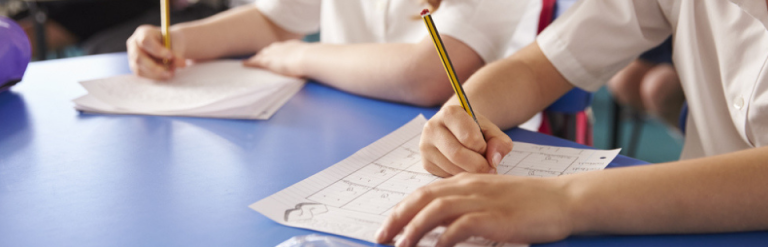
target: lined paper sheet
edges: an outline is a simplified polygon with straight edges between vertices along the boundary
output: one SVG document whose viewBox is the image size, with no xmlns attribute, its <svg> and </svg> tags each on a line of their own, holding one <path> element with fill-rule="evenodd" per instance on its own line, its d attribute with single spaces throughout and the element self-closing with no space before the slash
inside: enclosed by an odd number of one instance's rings
<svg viewBox="0 0 768 247">
<path fill-rule="evenodd" d="M 304 180 L 253 204 L 249 207 L 275 221 L 285 225 L 325 232 L 373 242 L 375 232 L 395 205 L 407 195 L 420 187 L 441 179 L 423 170 L 418 145 L 426 119 L 420 115 L 402 127 L 336 164 Z M 515 142 L 512 152 L 505 156 L 497 169 L 500 174 L 543 177 L 554 176 L 603 169 L 613 160 L 620 150 L 598 150 L 557 147 Z M 509 244 L 495 245 L 491 242 L 480 238 L 473 238 L 457 246 L 520 246 Z M 442 229 L 437 229 L 420 241 L 419 246 L 433 246 Z"/>
</svg>

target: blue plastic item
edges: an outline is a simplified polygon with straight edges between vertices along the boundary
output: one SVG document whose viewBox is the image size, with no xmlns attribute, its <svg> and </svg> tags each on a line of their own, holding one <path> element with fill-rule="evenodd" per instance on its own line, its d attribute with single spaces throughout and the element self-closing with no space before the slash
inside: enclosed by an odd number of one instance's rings
<svg viewBox="0 0 768 247">
<path fill-rule="evenodd" d="M 331 236 L 322 235 L 316 234 L 308 234 L 310 235 L 296 236 L 291 238 L 283 242 L 275 247 L 367 247 L 367 245 L 363 245 L 339 238 Z"/>
<path fill-rule="evenodd" d="M 574 88 L 560 98 L 548 107 L 547 107 L 546 111 L 553 112 L 571 114 L 575 114 L 584 110 L 591 104 L 593 94 L 589 92 L 583 90 L 579 88 Z"/>
<path fill-rule="evenodd" d="M 28 65 L 31 60 L 31 46 L 27 37 L 23 30 L 12 20 L 5 17 L 0 16 L 0 92 L 4 91 L 21 80 Z"/>
</svg>

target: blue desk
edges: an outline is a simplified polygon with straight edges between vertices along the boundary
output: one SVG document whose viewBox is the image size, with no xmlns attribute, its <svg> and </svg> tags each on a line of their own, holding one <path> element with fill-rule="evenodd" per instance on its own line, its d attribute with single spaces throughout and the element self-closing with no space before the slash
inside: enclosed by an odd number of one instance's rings
<svg viewBox="0 0 768 247">
<path fill-rule="evenodd" d="M 282 226 L 251 210 L 247 206 L 330 166 L 399 127 L 420 113 L 430 117 L 436 112 L 435 108 L 420 108 L 362 98 L 310 83 L 268 121 L 250 121 L 167 117 L 104 115 L 83 115 L 75 111 L 70 100 L 86 93 L 76 81 L 129 73 L 125 53 L 32 63 L 24 80 L 10 92 L 0 94 L 0 246 L 273 246 L 293 236 L 313 232 Z M 768 244 L 768 232 L 727 234 L 668 236 L 629 236 L 576 237 L 546 246 L 680 246 L 757 245 Z M 535 133 L 514 129 L 507 132 L 515 140 L 545 144 L 578 147 L 574 143 Z M 621 156 L 611 166 L 624 166 L 644 163 Z"/>
</svg>

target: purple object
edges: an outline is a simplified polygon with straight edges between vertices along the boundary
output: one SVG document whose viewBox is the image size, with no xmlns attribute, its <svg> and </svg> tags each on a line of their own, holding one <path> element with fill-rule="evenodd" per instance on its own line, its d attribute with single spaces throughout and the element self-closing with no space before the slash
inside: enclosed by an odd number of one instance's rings
<svg viewBox="0 0 768 247">
<path fill-rule="evenodd" d="M 28 65 L 31 59 L 31 47 L 28 38 L 24 32 L 13 20 L 0 16 L 0 92 L 4 91 L 21 80 Z"/>
</svg>

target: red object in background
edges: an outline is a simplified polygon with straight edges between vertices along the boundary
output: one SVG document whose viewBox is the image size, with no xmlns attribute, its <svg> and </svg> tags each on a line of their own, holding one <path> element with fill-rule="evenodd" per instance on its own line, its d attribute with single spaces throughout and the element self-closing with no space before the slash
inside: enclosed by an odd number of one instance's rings
<svg viewBox="0 0 768 247">
<path fill-rule="evenodd" d="M 537 34 L 544 30 L 552 21 L 554 16 L 556 0 L 542 0 L 542 9 L 541 9 L 539 22 Z"/>
</svg>

